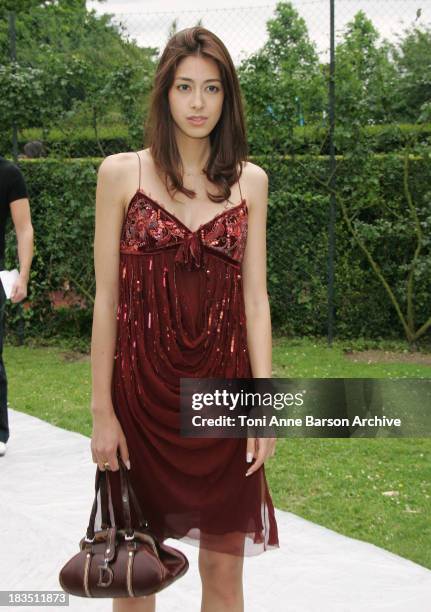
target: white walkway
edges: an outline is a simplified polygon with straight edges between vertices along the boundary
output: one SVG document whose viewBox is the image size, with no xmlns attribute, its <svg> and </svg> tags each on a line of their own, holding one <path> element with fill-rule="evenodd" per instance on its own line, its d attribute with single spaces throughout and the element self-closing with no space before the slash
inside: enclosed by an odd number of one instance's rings
<svg viewBox="0 0 431 612">
<path fill-rule="evenodd" d="M 9 416 L 11 434 L 6 454 L 0 460 L 0 590 L 59 590 L 58 573 L 65 562 L 78 551 L 78 542 L 85 533 L 93 499 L 95 464 L 91 461 L 90 438 L 51 425 L 41 420 L 10 409 Z M 281 548 L 244 560 L 245 612 L 407 612 L 428 612 L 431 608 L 431 571 L 421 566 L 369 544 L 343 536 L 289 513 L 276 510 Z M 200 582 L 197 566 L 198 548 L 173 540 L 166 541 L 183 550 L 190 560 L 190 569 L 184 577 L 157 595 L 157 612 L 200 612 Z M 29 607 L 33 610 L 111 611 L 111 600 L 70 597 L 69 607 Z"/>
</svg>

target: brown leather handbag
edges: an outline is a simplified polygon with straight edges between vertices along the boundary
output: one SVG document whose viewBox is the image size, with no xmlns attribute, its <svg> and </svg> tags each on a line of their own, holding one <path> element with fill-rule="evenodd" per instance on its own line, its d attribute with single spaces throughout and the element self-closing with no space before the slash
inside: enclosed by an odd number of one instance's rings
<svg viewBox="0 0 431 612">
<path fill-rule="evenodd" d="M 95 497 L 86 534 L 79 542 L 80 551 L 65 564 L 59 574 L 59 581 L 63 590 L 75 596 L 88 597 L 135 597 L 146 596 L 161 591 L 186 573 L 189 567 L 188 559 L 181 551 L 162 543 L 152 534 L 147 522 L 144 518 L 137 498 L 130 481 L 127 468 L 119 455 L 118 456 L 125 528 L 123 529 L 111 524 L 108 502 L 112 502 L 109 481 L 106 471 L 97 468 L 95 482 Z M 94 526 L 97 509 L 97 498 L 100 487 L 101 530 L 94 532 Z M 138 527 L 131 527 L 130 498 L 134 505 L 139 522 Z"/>
</svg>

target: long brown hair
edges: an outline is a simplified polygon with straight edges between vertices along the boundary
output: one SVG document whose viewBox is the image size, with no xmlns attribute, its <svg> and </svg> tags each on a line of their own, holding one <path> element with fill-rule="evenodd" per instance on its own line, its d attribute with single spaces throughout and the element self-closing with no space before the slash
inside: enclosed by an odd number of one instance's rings
<svg viewBox="0 0 431 612">
<path fill-rule="evenodd" d="M 168 41 L 157 66 L 145 130 L 145 144 L 149 147 L 158 172 L 165 180 L 166 187 L 169 193 L 168 179 L 174 192 L 180 191 L 189 197 L 196 197 L 196 192 L 183 187 L 181 160 L 175 138 L 173 120 L 170 113 L 168 95 L 169 90 L 174 80 L 176 68 L 181 60 L 188 56 L 202 56 L 211 58 L 218 64 L 225 94 L 220 118 L 210 134 L 210 142 L 211 150 L 207 164 L 204 169 L 207 179 L 216 185 L 219 195 L 206 193 L 213 202 L 222 202 L 229 199 L 231 192 L 230 186 L 236 183 L 242 174 L 242 162 L 248 154 L 243 106 L 238 78 L 230 54 L 222 41 L 212 32 L 201 26 L 196 26 L 180 30 Z"/>
</svg>

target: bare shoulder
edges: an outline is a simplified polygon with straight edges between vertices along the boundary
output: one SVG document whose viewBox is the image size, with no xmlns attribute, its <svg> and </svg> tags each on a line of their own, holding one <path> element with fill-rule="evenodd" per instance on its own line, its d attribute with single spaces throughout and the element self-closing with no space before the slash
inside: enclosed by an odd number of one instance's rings
<svg viewBox="0 0 431 612">
<path fill-rule="evenodd" d="M 99 167 L 98 174 L 103 177 L 104 180 L 111 182 L 126 178 L 132 162 L 133 157 L 136 165 L 137 159 L 136 153 L 130 152 L 122 152 L 120 153 L 112 154 L 105 157 L 102 161 Z"/>
<path fill-rule="evenodd" d="M 129 154 L 125 153 L 118 153 L 109 155 L 104 158 L 99 166 L 99 170 L 107 174 L 111 174 L 119 171 L 124 163 L 124 158 Z"/>
<path fill-rule="evenodd" d="M 134 182 L 134 180 L 138 178 L 139 160 L 143 170 L 151 170 L 154 164 L 150 152 L 149 148 L 138 151 L 124 152 L 110 155 L 105 158 L 102 163 L 106 166 L 107 172 L 111 172 L 126 181 Z"/>
<path fill-rule="evenodd" d="M 269 178 L 265 170 L 256 164 L 249 161 L 243 163 L 243 182 L 247 195 L 247 199 L 250 211 L 254 207 L 259 208 L 264 208 L 267 206 Z"/>
<path fill-rule="evenodd" d="M 122 170 L 124 162 L 122 164 L 122 158 L 123 154 L 117 154 L 109 155 L 103 159 L 98 168 L 98 186 L 112 188 L 118 183 L 121 178 Z"/>
<path fill-rule="evenodd" d="M 98 171 L 98 182 L 102 190 L 110 194 L 111 198 L 121 202 L 125 207 L 138 188 L 139 166 L 139 161 L 136 152 L 120 152 L 105 157 L 99 166 Z M 141 158 L 145 157 L 140 152 Z"/>
</svg>

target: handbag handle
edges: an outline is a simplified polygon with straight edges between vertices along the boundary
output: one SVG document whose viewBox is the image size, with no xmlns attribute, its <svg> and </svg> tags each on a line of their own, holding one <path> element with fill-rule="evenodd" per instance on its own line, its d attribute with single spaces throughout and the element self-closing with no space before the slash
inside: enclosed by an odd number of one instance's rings
<svg viewBox="0 0 431 612">
<path fill-rule="evenodd" d="M 135 492 L 129 479 L 128 470 L 120 456 L 118 456 L 120 474 L 121 490 L 121 496 L 123 508 L 123 514 L 125 521 L 127 535 L 130 539 L 133 533 L 133 528 L 131 524 L 130 503 L 131 498 L 137 514 L 139 528 L 146 529 L 149 522 L 145 519 Z M 101 498 L 102 524 L 106 526 L 111 525 L 110 519 L 108 523 L 109 509 L 109 503 L 111 501 L 111 493 L 108 475 L 106 470 L 102 470 L 97 466 L 95 481 L 95 496 L 86 533 L 85 541 L 90 542 L 94 541 L 95 534 L 94 527 L 98 504 L 97 499 L 97 493 L 101 488 Z"/>
<path fill-rule="evenodd" d="M 100 481 L 101 510 L 101 530 L 106 529 L 112 526 L 110 514 L 109 509 L 109 501 L 107 487 L 107 479 L 103 477 Z M 96 493 L 97 496 L 97 490 Z"/>
<path fill-rule="evenodd" d="M 121 458 L 118 454 L 118 459 L 120 471 L 120 479 L 122 491 L 123 513 L 125 517 L 126 527 L 129 531 L 133 531 L 133 528 L 131 524 L 130 505 L 130 499 L 132 500 L 138 519 L 138 527 L 144 529 L 148 528 L 148 522 L 144 516 L 136 494 L 133 488 L 129 474 L 129 471 Z M 110 495 L 109 479 L 108 481 L 108 491 Z"/>
</svg>

